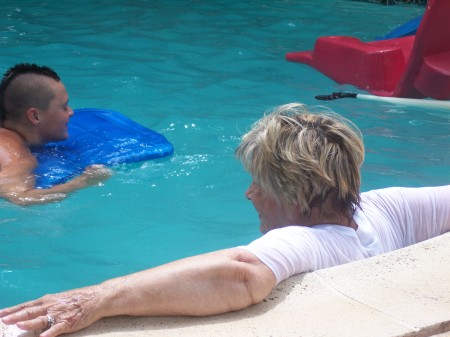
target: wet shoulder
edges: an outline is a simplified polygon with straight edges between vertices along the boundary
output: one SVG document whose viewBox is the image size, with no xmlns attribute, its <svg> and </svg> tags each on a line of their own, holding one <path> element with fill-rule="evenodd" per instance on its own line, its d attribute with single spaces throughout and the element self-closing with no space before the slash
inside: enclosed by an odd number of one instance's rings
<svg viewBox="0 0 450 337">
<path fill-rule="evenodd" d="M 34 170 L 37 164 L 36 158 L 32 154 L 30 150 L 26 145 L 20 136 L 9 130 L 0 128 L 0 173 L 4 174 L 8 173 L 9 174 L 15 171 L 17 172 L 30 171 Z"/>
</svg>

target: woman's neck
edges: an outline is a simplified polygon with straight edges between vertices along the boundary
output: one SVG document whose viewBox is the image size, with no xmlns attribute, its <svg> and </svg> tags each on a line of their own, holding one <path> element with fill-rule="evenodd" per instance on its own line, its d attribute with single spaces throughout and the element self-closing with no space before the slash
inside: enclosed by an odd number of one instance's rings
<svg viewBox="0 0 450 337">
<path fill-rule="evenodd" d="M 356 232 L 358 226 L 351 216 L 350 217 L 342 214 L 334 213 L 336 214 L 331 214 L 323 211 L 323 207 L 321 210 L 319 207 L 313 207 L 310 214 L 309 218 L 305 219 L 305 226 L 312 226 L 322 224 L 330 224 L 353 228 Z"/>
</svg>

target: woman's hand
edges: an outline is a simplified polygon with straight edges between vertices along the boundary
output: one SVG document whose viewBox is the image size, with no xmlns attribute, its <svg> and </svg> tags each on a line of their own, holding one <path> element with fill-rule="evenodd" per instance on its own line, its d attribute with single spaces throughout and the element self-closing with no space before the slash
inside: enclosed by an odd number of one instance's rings
<svg viewBox="0 0 450 337">
<path fill-rule="evenodd" d="M 64 333 L 68 333 L 80 330 L 92 324 L 102 317 L 100 307 L 99 297 L 101 289 L 97 286 L 84 288 L 45 296 L 39 299 L 21 304 L 16 306 L 0 310 L 0 316 L 5 324 L 9 325 L 16 324 L 17 327 L 23 330 L 43 330 L 39 337 L 54 337 Z"/>
</svg>

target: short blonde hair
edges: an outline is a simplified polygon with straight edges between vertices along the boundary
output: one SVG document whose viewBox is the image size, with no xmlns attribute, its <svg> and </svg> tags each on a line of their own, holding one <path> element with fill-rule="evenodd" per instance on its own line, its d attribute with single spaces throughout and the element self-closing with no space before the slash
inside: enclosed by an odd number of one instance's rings
<svg viewBox="0 0 450 337">
<path fill-rule="evenodd" d="M 360 201 L 360 168 L 364 159 L 364 149 L 361 132 L 352 122 L 326 108 L 316 111 L 309 110 L 304 104 L 292 103 L 278 107 L 255 123 L 249 132 L 244 135 L 240 144 L 236 151 L 236 155 L 253 177 L 254 182 L 262 188 L 263 192 L 276 200 L 287 209 L 297 206 L 303 214 L 309 215 L 312 207 L 319 207 L 324 214 L 344 214 L 351 218 Z"/>
</svg>

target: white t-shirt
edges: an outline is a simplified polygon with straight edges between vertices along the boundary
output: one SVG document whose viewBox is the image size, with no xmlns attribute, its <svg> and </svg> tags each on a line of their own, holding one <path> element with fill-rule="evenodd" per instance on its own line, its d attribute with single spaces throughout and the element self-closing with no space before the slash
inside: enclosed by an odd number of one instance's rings
<svg viewBox="0 0 450 337">
<path fill-rule="evenodd" d="M 339 225 L 291 226 L 272 230 L 243 248 L 249 251 L 255 255 L 272 270 L 278 283 L 292 275 L 316 270 L 366 258 L 408 246 L 450 231 L 450 185 L 438 187 L 410 188 L 399 188 L 395 187 L 366 192 L 361 194 L 361 208 L 356 211 L 354 219 L 358 226 L 357 230 Z"/>
</svg>

